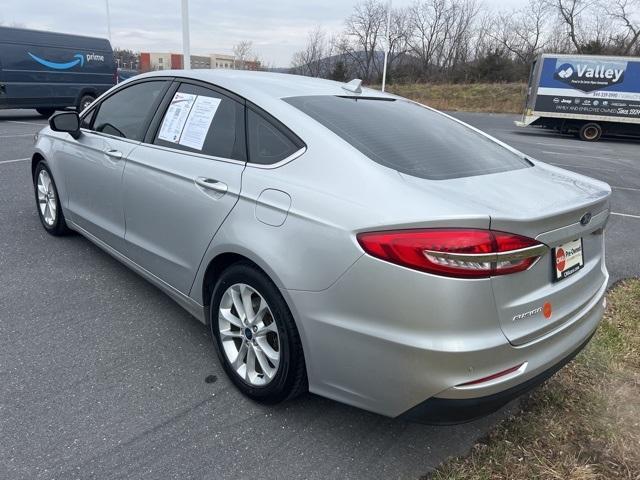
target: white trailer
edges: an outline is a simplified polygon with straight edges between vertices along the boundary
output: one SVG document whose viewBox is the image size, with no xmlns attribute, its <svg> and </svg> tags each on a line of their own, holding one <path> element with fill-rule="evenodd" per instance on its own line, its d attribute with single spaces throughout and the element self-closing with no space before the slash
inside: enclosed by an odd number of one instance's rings
<svg viewBox="0 0 640 480">
<path fill-rule="evenodd" d="M 540 54 L 531 67 L 523 120 L 514 122 L 520 127 L 533 126 L 553 129 L 563 133 L 575 133 L 584 141 L 598 141 L 603 134 L 640 136 L 640 57 L 624 57 L 581 55 Z"/>
</svg>

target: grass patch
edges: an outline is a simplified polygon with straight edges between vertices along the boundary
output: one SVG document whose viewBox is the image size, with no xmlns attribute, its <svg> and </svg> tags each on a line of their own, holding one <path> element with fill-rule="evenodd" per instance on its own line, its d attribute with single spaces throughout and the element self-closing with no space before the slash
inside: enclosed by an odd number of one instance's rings
<svg viewBox="0 0 640 480">
<path fill-rule="evenodd" d="M 520 83 L 472 84 L 434 84 L 416 83 L 414 84 L 392 84 L 387 86 L 387 91 L 419 102 L 440 110 L 455 111 L 495 112 L 502 113 L 523 113 L 527 85 Z"/>
<path fill-rule="evenodd" d="M 577 358 L 524 400 L 519 413 L 501 423 L 483 440 L 476 444 L 468 456 L 451 459 L 425 478 L 436 480 L 471 479 L 571 479 L 575 480 L 606 479 L 640 479 L 640 279 L 621 281 L 608 294 L 608 305 L 604 320 L 590 343 Z"/>
</svg>

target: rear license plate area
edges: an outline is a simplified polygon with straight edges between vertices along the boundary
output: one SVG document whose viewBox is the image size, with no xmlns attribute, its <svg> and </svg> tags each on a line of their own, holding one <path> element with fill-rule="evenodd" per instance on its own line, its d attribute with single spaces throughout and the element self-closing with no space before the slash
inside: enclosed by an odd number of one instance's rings
<svg viewBox="0 0 640 480">
<path fill-rule="evenodd" d="M 582 238 L 579 238 L 553 248 L 552 252 L 552 256 L 554 276 L 554 281 L 560 281 L 574 274 L 584 267 L 583 244 Z"/>
</svg>

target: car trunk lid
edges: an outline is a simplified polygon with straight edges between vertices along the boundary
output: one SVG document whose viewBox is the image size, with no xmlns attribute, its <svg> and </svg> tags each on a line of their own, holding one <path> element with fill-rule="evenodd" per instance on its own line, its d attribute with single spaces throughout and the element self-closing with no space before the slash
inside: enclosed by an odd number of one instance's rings
<svg viewBox="0 0 640 480">
<path fill-rule="evenodd" d="M 420 182 L 440 199 L 453 198 L 457 206 L 464 205 L 473 213 L 490 215 L 491 230 L 513 233 L 535 239 L 550 248 L 529 270 L 516 273 L 491 277 L 500 328 L 514 346 L 527 343 L 579 317 L 582 310 L 588 308 L 596 300 L 607 279 L 607 274 L 604 262 L 604 241 L 603 230 L 609 215 L 610 187 L 604 183 L 537 162 L 533 167 L 495 174 L 461 178 L 443 181 L 428 181 L 411 177 L 405 177 L 409 183 Z M 570 276 L 559 280 L 555 278 L 554 248 L 579 239 L 581 243 L 584 266 Z"/>
</svg>

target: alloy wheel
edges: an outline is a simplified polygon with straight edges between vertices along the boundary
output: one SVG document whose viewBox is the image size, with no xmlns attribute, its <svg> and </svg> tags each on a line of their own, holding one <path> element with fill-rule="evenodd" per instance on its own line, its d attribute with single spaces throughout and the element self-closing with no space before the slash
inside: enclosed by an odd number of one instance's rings
<svg viewBox="0 0 640 480">
<path fill-rule="evenodd" d="M 50 227 L 55 224 L 57 217 L 57 210 L 56 193 L 50 176 L 47 170 L 41 169 L 38 175 L 36 188 L 37 188 L 38 203 L 41 215 L 46 225 Z"/>
<path fill-rule="evenodd" d="M 226 290 L 221 298 L 218 315 L 218 325 L 220 338 L 225 355 L 234 371 L 246 382 L 253 386 L 264 386 L 270 383 L 278 372 L 281 354 L 280 339 L 276 322 L 269 306 L 263 296 L 257 290 L 246 284 L 238 283 L 231 286 Z"/>
</svg>

